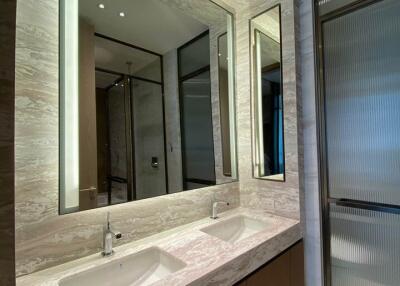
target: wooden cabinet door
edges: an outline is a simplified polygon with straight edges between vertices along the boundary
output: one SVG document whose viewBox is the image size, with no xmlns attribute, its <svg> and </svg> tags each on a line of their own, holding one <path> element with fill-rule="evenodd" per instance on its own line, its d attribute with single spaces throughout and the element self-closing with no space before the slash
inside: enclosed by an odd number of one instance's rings
<svg viewBox="0 0 400 286">
<path fill-rule="evenodd" d="M 303 243 L 299 242 L 287 250 L 282 254 L 275 258 L 240 282 L 235 286 L 304 286 L 304 256 Z"/>
</svg>

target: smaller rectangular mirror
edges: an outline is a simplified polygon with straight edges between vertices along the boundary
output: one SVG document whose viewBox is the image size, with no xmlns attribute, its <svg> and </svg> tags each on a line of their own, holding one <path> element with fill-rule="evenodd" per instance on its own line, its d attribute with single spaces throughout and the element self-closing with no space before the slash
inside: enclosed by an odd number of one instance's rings
<svg viewBox="0 0 400 286">
<path fill-rule="evenodd" d="M 254 177 L 259 178 L 277 181 L 285 181 L 284 127 L 283 100 L 281 38 L 281 25 L 280 14 L 281 16 L 280 4 L 270 9 L 251 20 L 252 43 L 253 89 L 253 126 L 254 168 Z"/>
</svg>

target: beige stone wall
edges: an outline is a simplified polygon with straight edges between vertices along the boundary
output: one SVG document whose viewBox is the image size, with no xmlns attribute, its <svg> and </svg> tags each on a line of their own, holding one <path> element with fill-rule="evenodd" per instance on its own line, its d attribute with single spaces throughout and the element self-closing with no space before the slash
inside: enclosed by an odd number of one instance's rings
<svg viewBox="0 0 400 286">
<path fill-rule="evenodd" d="M 267 1 L 261 0 L 252 0 L 240 6 L 236 16 L 236 33 L 237 79 L 237 110 L 238 132 L 239 174 L 241 197 L 241 204 L 246 207 L 266 209 L 277 214 L 293 218 L 300 219 L 300 208 L 299 199 L 303 189 L 302 184 L 302 151 L 301 98 L 298 91 L 299 83 L 299 66 L 296 60 L 296 53 L 299 45 L 295 40 L 297 12 L 296 1 L 290 0 L 271 0 Z M 281 4 L 282 13 L 282 55 L 283 77 L 284 121 L 285 178 L 286 182 L 275 182 L 253 178 L 252 167 L 252 127 L 251 118 L 252 114 L 251 105 L 251 84 L 250 47 L 249 20 L 279 3 Z"/>
</svg>

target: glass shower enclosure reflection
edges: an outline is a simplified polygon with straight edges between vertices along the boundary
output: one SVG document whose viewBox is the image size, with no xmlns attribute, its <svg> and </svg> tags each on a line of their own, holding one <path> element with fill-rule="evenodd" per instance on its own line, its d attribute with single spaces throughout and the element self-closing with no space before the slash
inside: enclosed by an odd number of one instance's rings
<svg viewBox="0 0 400 286">
<path fill-rule="evenodd" d="M 77 104 L 79 113 L 79 166 L 79 198 L 69 204 L 62 202 L 61 212 L 65 213 L 121 203 L 139 199 L 143 199 L 168 193 L 167 174 L 165 150 L 164 107 L 161 55 L 143 50 L 100 34 L 96 33 L 83 39 L 80 44 L 80 53 L 86 57 L 81 56 L 79 67 L 80 74 L 86 74 L 79 80 L 79 95 Z M 81 22 L 81 34 L 85 31 L 85 24 Z"/>
<path fill-rule="evenodd" d="M 130 177 L 128 182 L 128 172 L 131 162 L 127 160 L 127 154 L 130 144 L 127 139 L 129 135 L 129 122 L 126 122 L 126 88 L 127 80 L 123 78 L 119 80 L 117 78 L 114 83 L 107 88 L 101 88 L 99 82 L 96 89 L 96 101 L 97 117 L 96 115 L 97 141 L 98 179 L 97 198 L 98 206 L 100 206 L 128 201 L 128 197 L 132 197 L 132 182 Z M 103 72 L 97 71 L 96 78 L 118 77 L 115 75 L 109 75 Z"/>
<path fill-rule="evenodd" d="M 98 206 L 109 205 L 166 194 L 167 193 L 164 142 L 164 133 L 162 85 L 126 75 L 115 75 L 98 68 L 96 74 L 100 85 L 100 79 L 118 77 L 111 85 L 103 89 L 98 86 L 96 90 L 97 122 L 98 178 L 98 192 L 97 196 Z"/>
</svg>

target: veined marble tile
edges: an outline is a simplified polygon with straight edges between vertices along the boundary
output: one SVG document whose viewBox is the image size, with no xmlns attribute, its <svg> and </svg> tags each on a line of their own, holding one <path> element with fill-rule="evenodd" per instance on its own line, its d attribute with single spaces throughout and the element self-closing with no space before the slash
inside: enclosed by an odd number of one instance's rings
<svg viewBox="0 0 400 286">
<path fill-rule="evenodd" d="M 103 225 L 107 211 L 111 212 L 113 225 L 125 235 L 118 244 L 122 244 L 209 216 L 211 198 L 214 196 L 231 202 L 229 209 L 238 207 L 241 199 L 244 206 L 261 209 L 295 218 L 299 217 L 299 195 L 302 191 L 298 158 L 302 144 L 298 130 L 300 125 L 298 117 L 300 108 L 297 91 L 297 67 L 295 61 L 295 22 L 293 1 L 287 0 L 282 1 L 283 15 L 283 54 L 285 105 L 285 127 L 285 141 L 287 174 L 288 180 L 282 184 L 252 179 L 250 80 L 249 19 L 255 15 L 277 3 L 273 1 L 218 0 L 217 2 L 236 10 L 235 18 L 236 32 L 235 36 L 237 121 L 240 183 L 233 183 L 113 206 L 60 216 L 58 212 L 58 68 L 58 0 L 18 0 L 16 40 L 16 120 L 15 124 L 16 168 L 16 191 L 15 195 L 16 223 L 16 275 L 23 275 L 92 254 L 100 251 Z"/>
<path fill-rule="evenodd" d="M 301 112 L 302 108 L 298 79 L 300 70 L 297 58 L 298 42 L 297 12 L 296 1 L 289 0 L 277 1 L 269 1 L 253 0 L 236 12 L 236 32 L 237 78 L 241 78 L 237 82 L 238 137 L 241 202 L 242 206 L 264 209 L 294 218 L 300 218 L 300 198 L 303 192 L 302 167 L 302 149 L 303 145 L 302 136 Z M 250 62 L 251 58 L 250 47 L 249 20 L 255 16 L 278 4 L 281 4 L 282 40 L 283 93 L 284 103 L 284 133 L 286 182 L 276 182 L 253 178 L 252 163 L 252 140 L 251 83 L 251 67 Z"/>
<path fill-rule="evenodd" d="M 109 258 L 103 258 L 99 254 L 93 255 L 26 276 L 20 277 L 17 281 L 18 286 L 36 285 L 41 286 L 57 286 L 59 280 L 80 272 L 140 251 L 155 246 L 169 253 L 184 262 L 186 266 L 177 272 L 155 283 L 154 286 L 169 285 L 179 286 L 190 285 L 210 285 L 227 286 L 232 285 L 255 270 L 299 240 L 301 236 L 300 226 L 298 221 L 273 215 L 265 211 L 238 208 L 221 214 L 218 221 L 207 218 L 163 232 L 139 241 L 129 243 L 115 248 L 115 254 Z M 241 215 L 247 216 L 265 222 L 267 227 L 248 237 L 233 243 L 225 242 L 200 230 L 207 227 Z"/>
<path fill-rule="evenodd" d="M 304 221 L 305 227 L 304 234 L 305 256 L 305 273 L 306 285 L 313 285 L 318 286 L 323 285 L 321 241 L 321 232 L 320 225 L 321 221 L 320 212 L 320 207 L 318 169 L 317 126 L 316 109 L 315 78 L 314 55 L 315 55 L 314 44 L 313 17 L 312 12 L 313 0 L 299 0 L 300 14 L 301 66 L 301 83 L 303 107 L 304 157 L 304 167 L 305 197 L 304 204 L 305 214 Z"/>
</svg>

